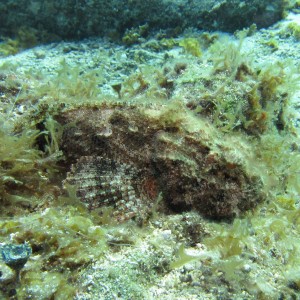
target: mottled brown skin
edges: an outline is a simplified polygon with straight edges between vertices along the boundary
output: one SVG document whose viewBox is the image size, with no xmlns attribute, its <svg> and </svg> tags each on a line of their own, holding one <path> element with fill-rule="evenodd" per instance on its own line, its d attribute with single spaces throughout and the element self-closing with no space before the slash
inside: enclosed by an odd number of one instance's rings
<svg viewBox="0 0 300 300">
<path fill-rule="evenodd" d="M 163 199 L 162 206 L 165 212 L 173 211 L 180 212 L 188 210 L 195 210 L 208 217 L 216 219 L 231 218 L 255 206 L 263 197 L 261 181 L 258 176 L 248 175 L 242 166 L 226 160 L 222 154 L 216 154 L 209 145 L 214 145 L 214 140 L 209 141 L 205 134 L 205 128 L 200 132 L 189 132 L 185 130 L 184 121 L 172 122 L 167 122 L 160 117 L 150 117 L 143 111 L 136 107 L 114 106 L 102 105 L 102 107 L 80 107 L 65 111 L 57 118 L 60 123 L 64 125 L 61 147 L 70 166 L 83 156 L 92 156 L 103 157 L 133 166 L 137 173 L 133 184 L 147 206 L 155 201 L 158 194 L 162 193 Z"/>
</svg>

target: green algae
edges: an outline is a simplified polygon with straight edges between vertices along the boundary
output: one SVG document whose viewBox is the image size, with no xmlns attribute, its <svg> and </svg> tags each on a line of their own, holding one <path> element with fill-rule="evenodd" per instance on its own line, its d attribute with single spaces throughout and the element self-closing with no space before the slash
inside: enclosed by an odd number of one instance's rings
<svg viewBox="0 0 300 300">
<path fill-rule="evenodd" d="M 135 28 L 127 29 L 124 34 L 122 38 L 122 42 L 128 46 L 135 44 L 140 42 L 142 38 L 146 36 L 149 30 L 149 26 L 148 24 L 144 24 Z"/>
<path fill-rule="evenodd" d="M 201 257 L 195 255 L 191 255 L 187 254 L 184 248 L 184 247 L 183 243 L 179 248 L 178 250 L 177 259 L 170 264 L 170 268 L 173 269 L 179 268 L 190 262 L 195 261 L 193 260 L 197 260 Z"/>
<path fill-rule="evenodd" d="M 296 22 L 292 22 L 288 24 L 287 28 L 287 32 L 290 33 L 298 42 L 300 39 L 300 25 Z"/>
<path fill-rule="evenodd" d="M 3 40 L 0 44 L 0 56 L 6 56 L 15 55 L 23 50 L 33 48 L 39 44 L 54 41 L 60 40 L 60 38 L 53 34 L 49 34 L 45 31 L 25 26 L 22 26 L 15 30 L 14 35 L 9 37 L 5 36 L 0 38 Z"/>
<path fill-rule="evenodd" d="M 261 68 L 250 67 L 240 52 L 239 44 L 229 46 L 228 53 L 220 52 L 220 45 L 216 46 L 219 50 L 211 50 L 214 64 L 202 74 L 195 72 L 188 64 L 184 74 L 175 74 L 174 84 L 196 85 L 198 98 L 212 106 L 208 109 L 201 103 L 196 103 L 199 109 L 187 110 L 179 96 L 173 101 L 168 101 L 172 94 L 158 99 L 157 95 L 165 95 L 160 81 L 150 79 L 155 68 L 160 79 L 165 73 L 157 67 L 133 75 L 124 84 L 123 99 L 98 99 L 97 76 L 93 73 L 82 73 L 64 63 L 50 86 L 42 83 L 41 88 L 34 91 L 34 98 L 41 97 L 41 102 L 34 108 L 35 114 L 25 121 L 22 130 L 2 129 L 1 137 L 5 142 L 0 146 L 1 162 L 1 201 L 7 205 L 20 207 L 19 213 L 23 210 L 28 216 L 17 216 L 1 222 L 0 233 L 5 240 L 12 233 L 16 242 L 29 241 L 34 247 L 34 254 L 43 256 L 36 265 L 29 266 L 24 272 L 20 295 L 36 295 L 40 299 L 59 296 L 60 290 L 71 296 L 74 291 L 62 275 L 72 279 L 77 277 L 70 271 L 101 257 L 107 248 L 104 228 L 97 226 L 103 223 L 116 226 L 109 221 L 109 215 L 89 214 L 74 196 L 57 196 L 60 192 L 53 183 L 46 180 L 54 176 L 58 160 L 46 160 L 47 155 L 58 153 L 62 127 L 54 118 L 65 108 L 62 104 L 72 107 L 83 105 L 96 107 L 101 102 L 122 106 L 126 102 L 147 107 L 146 114 L 167 128 L 175 128 L 184 121 L 189 120 L 186 130 L 201 130 L 201 126 L 212 126 L 212 132 L 219 130 L 218 135 L 209 135 L 216 138 L 227 139 L 226 143 L 236 145 L 235 151 L 222 148 L 228 156 L 232 155 L 232 168 L 242 160 L 250 170 L 261 171 L 268 199 L 259 209 L 243 218 L 238 218 L 231 224 L 212 224 L 210 230 L 210 236 L 202 241 L 208 249 L 220 253 L 220 259 L 212 258 L 212 268 L 224 272 L 226 280 L 232 282 L 236 290 L 245 289 L 262 300 L 269 294 L 277 298 L 276 282 L 268 280 L 268 273 L 259 273 L 260 268 L 272 264 L 285 278 L 279 278 L 281 291 L 292 293 L 288 285 L 299 287 L 299 274 L 293 266 L 297 264 L 300 243 L 297 237 L 300 223 L 297 195 L 300 190 L 298 175 L 299 155 L 295 148 L 296 139 L 293 135 L 293 124 L 288 120 L 289 116 L 287 109 L 289 100 L 296 88 L 289 83 L 294 71 L 287 68 L 287 64 Z M 133 270 L 130 276 L 121 278 L 119 289 L 126 289 L 136 274 Z M 190 259 L 182 254 L 176 262 L 168 263 L 171 267 L 183 267 Z M 164 108 L 159 117 L 149 107 L 162 104 Z M 197 84 L 203 81 L 214 88 L 205 92 Z M 251 266 L 253 274 L 249 277 L 243 268 L 248 262 Z M 121 269 L 115 266 L 112 279 L 120 278 Z M 139 286 L 134 286 L 131 291 L 135 295 L 141 296 Z M 46 283 L 52 285 L 52 293 L 41 288 Z M 36 185 L 40 187 L 37 196 L 31 196 Z M 137 235 L 130 238 L 131 245 L 141 237 Z M 42 151 L 37 142 L 43 134 Z M 27 206 L 20 205 L 21 201 L 35 204 Z M 257 158 L 261 166 L 260 170 L 254 162 Z M 255 84 L 249 92 L 247 83 Z M 232 92 L 242 91 L 237 98 Z M 43 129 L 37 129 L 37 124 L 43 124 Z M 230 79 L 219 83 L 229 74 Z"/>
<path fill-rule="evenodd" d="M 104 230 L 99 226 L 94 224 L 90 217 L 79 208 L 75 208 L 74 205 L 59 209 L 48 208 L 43 214 L 37 213 L 32 213 L 27 216 L 0 222 L 0 236 L 6 239 L 9 234 L 13 234 L 15 242 L 22 243 L 27 240 L 33 248 L 33 255 L 40 258 L 29 263 L 22 272 L 21 282 L 17 290 L 18 295 L 23 299 L 30 295 L 36 299 L 48 299 L 54 297 L 54 299 L 65 299 L 75 294 L 75 288 L 67 282 L 76 275 L 71 271 L 102 256 L 106 248 L 106 241 Z M 45 285 L 49 285 L 46 290 Z"/>
<path fill-rule="evenodd" d="M 299 238 L 295 236 L 295 225 L 298 229 L 298 223 L 299 209 L 295 207 L 295 200 L 282 195 L 275 198 L 273 202 L 265 205 L 261 208 L 261 214 L 250 215 L 244 219 L 236 219 L 232 225 L 213 225 L 218 227 L 213 230 L 217 233 L 212 236 L 204 239 L 204 244 L 212 251 L 218 250 L 222 256 L 222 260 L 214 262 L 214 267 L 224 272 L 227 279 L 234 285 L 240 285 L 247 289 L 249 293 L 265 298 L 272 294 L 274 298 L 280 296 L 280 289 L 292 294 L 288 287 L 289 283 L 293 282 L 297 283 L 297 272 L 293 273 L 292 269 L 297 259 L 300 249 L 300 242 Z M 261 268 L 266 268 L 268 264 L 271 264 L 273 269 L 280 274 L 281 286 L 278 293 L 277 283 L 276 280 L 269 280 L 268 274 L 260 271 Z M 253 274 L 257 274 L 256 278 Z"/>
<path fill-rule="evenodd" d="M 197 38 L 185 38 L 179 41 L 179 46 L 181 46 L 184 50 L 187 53 L 192 55 L 196 57 L 201 57 L 202 55 L 200 43 Z"/>
<path fill-rule="evenodd" d="M 72 299 L 75 295 L 76 289 L 72 285 L 68 283 L 64 275 L 58 272 L 43 272 L 41 273 L 34 270 L 33 271 L 29 271 L 22 277 L 23 287 L 20 289 L 18 289 L 18 296 L 22 299 L 26 299 L 29 294 L 31 298 L 36 299 L 56 299 L 54 300 Z"/>
<path fill-rule="evenodd" d="M 31 48 L 37 45 L 38 43 L 38 32 L 36 29 L 21 27 L 17 32 L 15 38 L 4 38 L 4 40 L 0 45 L 0 53 L 4 56 L 14 55 L 25 49 Z"/>
<path fill-rule="evenodd" d="M 0 159 L 1 163 L 0 168 L 0 195 L 2 204 L 9 202 L 14 202 L 19 200 L 15 196 L 18 190 L 22 191 L 24 198 L 33 191 L 33 186 L 42 185 L 42 176 L 36 172 L 37 168 L 37 162 L 40 161 L 42 165 L 42 159 L 40 151 L 34 147 L 35 142 L 40 133 L 35 130 L 26 130 L 19 134 L 13 134 L 3 128 L 5 128 L 4 123 L 0 131 L 1 142 L 0 149 Z"/>
</svg>

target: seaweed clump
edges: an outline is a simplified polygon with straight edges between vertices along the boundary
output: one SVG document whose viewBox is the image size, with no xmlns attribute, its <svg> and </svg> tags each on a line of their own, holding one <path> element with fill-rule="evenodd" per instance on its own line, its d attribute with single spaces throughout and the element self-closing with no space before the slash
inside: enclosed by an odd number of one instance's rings
<svg viewBox="0 0 300 300">
<path fill-rule="evenodd" d="M 68 187 L 69 195 L 57 185 L 59 180 L 58 161 L 62 161 L 62 156 L 58 146 L 61 128 L 49 115 L 38 118 L 32 123 L 28 121 L 20 122 L 22 105 L 27 106 L 30 101 L 30 97 L 23 98 L 23 92 L 28 92 L 27 85 L 18 86 L 17 82 L 9 80 L 11 76 L 2 75 L 3 82 L 1 86 L 2 100 L 0 137 L 2 142 L 0 146 L 0 200 L 2 208 L 1 212 L 0 235 L 3 242 L 19 245 L 27 243 L 32 251 L 33 261 L 30 257 L 25 266 L 20 270 L 20 278 L 10 277 L 8 267 L 0 263 L 1 271 L 4 275 L 0 279 L 0 298 L 7 299 L 12 293 L 17 297 L 23 299 L 30 297 L 37 299 L 71 299 L 75 293 L 75 288 L 68 282 L 75 276 L 72 271 L 102 255 L 106 247 L 106 240 L 103 229 L 99 225 L 99 219 L 93 220 L 73 194 L 72 187 Z M 9 266 L 14 267 L 10 261 L 7 254 L 5 259 Z"/>
<path fill-rule="evenodd" d="M 208 50 L 208 57 L 211 61 L 211 65 L 206 66 L 206 69 L 202 70 L 198 67 L 189 67 L 176 82 L 182 84 L 181 90 L 181 94 L 188 98 L 187 106 L 198 114 L 208 119 L 220 130 L 227 133 L 243 131 L 248 135 L 259 137 L 261 135 L 269 132 L 286 130 L 289 125 L 286 115 L 288 103 L 299 85 L 297 71 L 288 63 L 283 63 L 279 62 L 275 64 L 264 66 L 254 66 L 249 57 L 247 59 L 242 51 L 243 40 L 232 42 L 223 37 L 210 46 Z"/>
<path fill-rule="evenodd" d="M 17 31 L 16 36 L 15 38 L 4 38 L 3 42 L 0 45 L 0 52 L 3 56 L 14 55 L 23 50 L 29 48 L 36 46 L 38 42 L 38 31 L 34 29 L 22 27 Z"/>
<path fill-rule="evenodd" d="M 181 46 L 184 50 L 187 53 L 192 55 L 196 57 L 200 57 L 202 56 L 201 47 L 199 42 L 198 39 L 189 37 L 191 38 L 185 38 L 180 41 L 179 42 L 179 46 Z"/>
<path fill-rule="evenodd" d="M 289 23 L 286 29 L 288 33 L 290 33 L 298 42 L 300 39 L 300 25 L 296 22 L 292 22 L 290 23 Z"/>
<path fill-rule="evenodd" d="M 62 197 L 58 199 L 67 206 L 59 210 L 54 208 L 46 209 L 43 214 L 39 213 L 32 213 L 27 216 L 0 221 L 0 236 L 6 241 L 9 235 L 14 235 L 14 242 L 23 244 L 26 240 L 32 249 L 32 256 L 36 258 L 28 261 L 26 265 L 21 271 L 20 284 L 16 286 L 14 282 L 9 283 L 9 286 L 16 287 L 16 292 L 18 297 L 22 299 L 28 297 L 29 295 L 35 299 L 48 299 L 52 297 L 56 299 L 68 299 L 74 296 L 76 291 L 69 281 L 76 280 L 76 272 L 72 271 L 102 256 L 106 248 L 106 242 L 105 233 L 103 229 L 92 221 L 90 216 L 80 208 L 80 205 L 75 206 L 76 200 L 70 198 Z M 3 296 L 9 291 L 7 282 L 0 282 L 0 295 Z M 73 205 L 67 204 L 66 200 Z M 50 288 L 45 288 L 46 284 Z"/>
<path fill-rule="evenodd" d="M 26 49 L 32 48 L 39 44 L 39 43 L 52 41 L 60 39 L 53 34 L 49 34 L 42 30 L 36 30 L 38 29 L 22 26 L 15 31 L 14 37 L 1 37 L 2 40 L 0 44 L 0 55 L 5 56 L 14 55 Z"/>
<path fill-rule="evenodd" d="M 5 205 L 18 202 L 24 202 L 25 205 L 29 200 L 25 198 L 34 192 L 37 186 L 41 186 L 43 183 L 42 174 L 37 173 L 39 159 L 42 165 L 42 159 L 40 151 L 34 146 L 39 133 L 37 130 L 26 130 L 19 134 L 11 134 L 4 129 L 6 125 L 2 124 L 0 131 L 0 134 L 2 142 L 0 148 L 0 175 L 1 173 L 0 182 L 0 198 L 2 205 Z"/>
</svg>

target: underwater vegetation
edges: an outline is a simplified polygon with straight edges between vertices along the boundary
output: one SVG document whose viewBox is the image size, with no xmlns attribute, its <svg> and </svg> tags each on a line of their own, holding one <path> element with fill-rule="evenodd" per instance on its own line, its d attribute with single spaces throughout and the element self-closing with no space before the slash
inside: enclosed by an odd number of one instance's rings
<svg viewBox="0 0 300 300">
<path fill-rule="evenodd" d="M 37 185 L 41 179 L 40 176 L 36 175 L 35 161 L 39 158 L 39 154 L 38 150 L 34 150 L 28 151 L 35 142 L 38 135 L 38 131 L 27 132 L 22 134 L 17 137 L 9 135 L 1 128 L 1 138 L 2 142 L 1 147 L 1 193 L 1 201 L 3 205 L 7 199 L 10 203 L 13 200 L 13 196 L 9 197 L 12 191 L 16 191 L 19 187 L 24 193 L 25 189 L 30 189 L 31 182 Z"/>
<path fill-rule="evenodd" d="M 106 239 L 102 228 L 93 223 L 89 216 L 73 205 L 69 205 L 59 210 L 54 208 L 46 209 L 42 215 L 39 213 L 31 213 L 26 216 L 7 221 L 2 220 L 0 225 L 1 235 L 4 236 L 14 235 L 14 241 L 21 244 L 25 241 L 31 245 L 33 254 L 38 259 L 27 263 L 25 268 L 25 272 L 21 270 L 20 278 L 21 286 L 16 282 L 15 277 L 4 279 L 1 284 L 1 298 L 16 289 L 18 295 L 21 299 L 26 298 L 29 294 L 36 299 L 48 299 L 52 297 L 56 299 L 65 299 L 65 297 L 72 297 L 75 293 L 75 288 L 67 280 L 66 276 L 71 280 L 75 274 L 72 270 L 76 269 L 93 259 L 101 256 L 106 247 Z M 59 199 L 65 203 L 67 199 Z M 45 289 L 46 284 L 49 288 Z"/>
<path fill-rule="evenodd" d="M 24 26 L 20 26 L 22 27 L 18 28 L 13 36 L 7 36 L 1 37 L 0 48 L 0 56 L 5 56 L 14 55 L 26 49 L 32 48 L 39 44 L 56 40 L 59 40 L 57 36 L 48 34 L 44 31 L 42 31 L 32 28 Z"/>
<path fill-rule="evenodd" d="M 80 66 L 72 67 L 65 59 L 51 76 L 32 71 L 19 74 L 17 68 L 1 73 L 1 100 L 0 191 L 1 209 L 0 235 L 3 243 L 29 244 L 33 252 L 20 273 L 20 282 L 16 282 L 2 261 L 0 265 L 6 275 L 0 281 L 1 298 L 14 292 L 22 299 L 71 299 L 89 288 L 78 279 L 93 273 L 95 263 L 100 262 L 94 285 L 108 297 L 120 295 L 125 299 L 136 297 L 150 297 L 149 282 L 160 285 L 162 278 L 171 276 L 170 286 L 179 289 L 190 289 L 191 293 L 212 292 L 218 284 L 228 291 L 222 295 L 229 298 L 244 293 L 246 299 L 267 299 L 268 295 L 277 298 L 283 293 L 298 295 L 299 283 L 297 260 L 299 253 L 299 216 L 298 197 L 300 186 L 298 177 L 299 159 L 296 131 L 290 111 L 291 100 L 299 85 L 298 70 L 285 61 L 268 66 L 256 65 L 242 51 L 242 40 L 232 41 L 221 36 L 205 34 L 198 38 L 185 36 L 169 43 L 164 51 L 174 50 L 181 54 L 177 58 L 169 54 L 160 66 L 143 66 L 116 83 L 102 75 L 102 69 L 81 71 Z M 263 269 L 272 264 L 277 273 L 275 279 Z M 190 254 L 189 248 L 197 249 L 201 254 Z M 123 259 L 114 261 L 114 254 L 120 254 Z M 111 90 L 110 96 L 103 92 L 108 85 Z M 147 59 L 137 53 L 136 60 Z"/>
</svg>

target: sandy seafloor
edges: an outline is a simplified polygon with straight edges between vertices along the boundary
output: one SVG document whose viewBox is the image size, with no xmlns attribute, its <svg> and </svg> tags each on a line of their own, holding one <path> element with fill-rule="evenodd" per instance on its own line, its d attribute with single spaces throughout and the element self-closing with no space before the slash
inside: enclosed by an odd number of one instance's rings
<svg viewBox="0 0 300 300">
<path fill-rule="evenodd" d="M 181 267 L 165 272 L 162 267 L 162 261 L 172 255 L 180 230 L 180 225 L 175 229 L 174 224 L 181 222 L 183 216 L 175 215 L 160 218 L 150 223 L 147 233 L 133 234 L 141 238 L 133 245 L 125 245 L 109 252 L 100 260 L 80 268 L 77 282 L 72 283 L 77 286 L 76 300 L 92 299 L 186 299 L 300 299 L 299 287 L 293 286 L 287 287 L 287 275 L 283 273 L 284 257 L 267 255 L 268 250 L 257 245 L 257 257 L 251 260 L 239 261 L 232 260 L 232 265 L 226 265 L 226 260 L 222 261 L 218 252 L 205 251 L 206 246 L 200 243 L 186 251 L 197 258 Z M 64 42 L 42 45 L 24 51 L 16 55 L 0 58 L 0 68 L 3 63 L 11 63 L 17 66 L 18 75 L 21 79 L 23 74 L 39 72 L 51 79 L 61 67 L 63 60 L 70 67 L 78 67 L 81 72 L 96 70 L 99 74 L 99 90 L 102 95 L 116 96 L 116 92 L 112 89 L 112 85 L 123 81 L 146 66 L 161 68 L 173 61 L 183 61 L 200 69 L 211 63 L 207 60 L 206 49 L 200 58 L 193 57 L 185 53 L 181 47 L 157 51 L 146 46 L 147 41 L 128 47 L 116 44 L 101 38 L 93 38 L 75 42 Z M 294 36 L 281 34 L 290 21 L 300 23 L 299 15 L 290 14 L 286 19 L 268 29 L 261 29 L 243 41 L 241 51 L 254 66 L 275 65 L 277 61 L 290 60 L 291 66 L 300 71 L 300 43 Z M 290 110 L 297 131 L 300 125 L 300 113 L 297 109 L 300 102 L 300 90 L 294 94 Z M 29 109 L 25 106 L 15 106 L 13 117 L 17 119 Z M 130 225 L 119 228 L 118 234 L 126 240 L 132 229 Z M 185 94 L 180 84 L 176 84 L 173 96 Z M 207 231 L 214 230 L 211 221 L 203 221 Z M 265 43 L 272 38 L 277 44 L 276 50 Z M 234 36 L 224 33 L 218 34 L 226 39 L 235 40 Z M 219 261 L 220 267 L 210 268 L 210 261 Z M 189 219 L 199 218 L 192 213 L 187 213 Z M 293 267 L 298 271 L 299 282 L 300 262 Z M 294 232 L 290 237 L 296 239 L 300 232 Z M 263 212 L 266 208 L 262 205 L 259 209 L 263 219 Z M 255 282 L 251 288 L 247 285 L 247 276 L 251 283 Z M 231 225 L 224 222 L 224 230 L 229 229 Z M 160 244 L 164 247 L 156 246 L 156 253 L 153 249 L 153 244 Z M 155 271 L 154 265 L 160 266 L 161 270 Z M 238 281 L 233 274 L 237 270 Z M 226 273 L 226 267 L 233 270 Z"/>
</svg>

